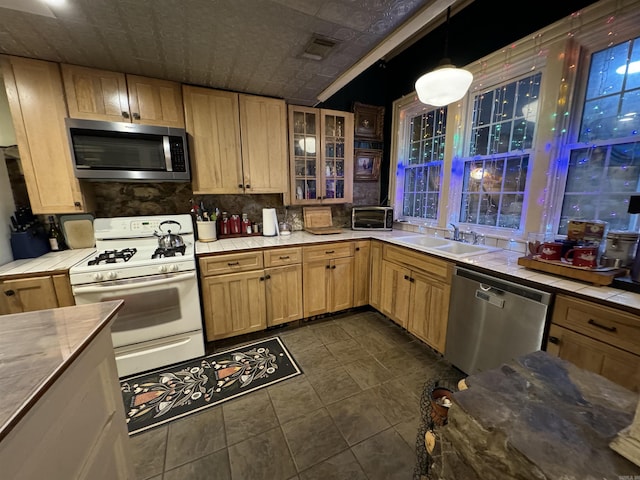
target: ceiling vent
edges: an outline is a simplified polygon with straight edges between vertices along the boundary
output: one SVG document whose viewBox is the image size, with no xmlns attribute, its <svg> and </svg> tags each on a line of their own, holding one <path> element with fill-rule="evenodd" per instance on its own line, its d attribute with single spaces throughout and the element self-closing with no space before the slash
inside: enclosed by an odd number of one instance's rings
<svg viewBox="0 0 640 480">
<path fill-rule="evenodd" d="M 301 56 L 304 58 L 319 61 L 327 57 L 330 52 L 337 43 L 336 41 L 325 37 L 314 35 L 306 46 Z"/>
</svg>

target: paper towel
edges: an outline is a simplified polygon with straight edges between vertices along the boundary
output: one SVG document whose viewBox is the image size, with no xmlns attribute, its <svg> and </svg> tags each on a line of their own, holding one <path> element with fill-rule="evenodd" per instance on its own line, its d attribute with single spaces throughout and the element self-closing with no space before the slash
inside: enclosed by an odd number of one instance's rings
<svg viewBox="0 0 640 480">
<path fill-rule="evenodd" d="M 274 236 L 278 235 L 278 221 L 275 208 L 263 208 L 263 236 Z"/>
</svg>

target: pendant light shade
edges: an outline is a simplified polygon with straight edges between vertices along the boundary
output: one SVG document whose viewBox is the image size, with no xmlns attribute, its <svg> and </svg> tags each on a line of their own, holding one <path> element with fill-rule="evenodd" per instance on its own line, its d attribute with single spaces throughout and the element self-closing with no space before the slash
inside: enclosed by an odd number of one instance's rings
<svg viewBox="0 0 640 480">
<path fill-rule="evenodd" d="M 415 89 L 419 100 L 423 103 L 434 106 L 444 106 L 461 99 L 467 92 L 473 80 L 473 75 L 467 70 L 455 67 L 447 57 L 447 52 L 449 29 L 450 7 L 447 10 L 447 18 L 446 22 L 447 28 L 445 40 L 445 58 L 441 61 L 439 66 L 432 71 L 421 76 L 415 83 Z"/>
<path fill-rule="evenodd" d="M 467 92 L 473 80 L 473 76 L 469 71 L 458 68 L 450 64 L 445 64 L 438 67 L 434 70 L 421 76 L 415 83 L 415 89 L 419 99 L 423 103 L 434 106 L 444 106 L 461 99 Z"/>
</svg>

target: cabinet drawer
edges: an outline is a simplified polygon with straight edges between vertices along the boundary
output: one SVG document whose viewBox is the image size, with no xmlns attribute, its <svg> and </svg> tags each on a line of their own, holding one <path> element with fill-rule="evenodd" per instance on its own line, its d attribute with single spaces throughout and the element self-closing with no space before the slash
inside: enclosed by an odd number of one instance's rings
<svg viewBox="0 0 640 480">
<path fill-rule="evenodd" d="M 354 256 L 354 247 L 352 242 L 345 242 L 343 243 L 328 243 L 320 245 L 304 247 L 303 250 L 303 256 L 304 262 L 327 259 L 331 259 Z"/>
<path fill-rule="evenodd" d="M 450 282 L 453 267 L 451 263 L 444 260 L 441 260 L 422 253 L 416 252 L 410 249 L 389 245 L 384 245 L 383 254 L 384 259 L 398 264 L 402 264 L 413 270 L 419 269 L 431 276 L 437 277 L 447 282 Z"/>
<path fill-rule="evenodd" d="M 262 269 L 264 265 L 262 252 L 247 252 L 249 253 L 228 254 L 206 257 L 200 259 L 200 267 L 202 276 L 206 276 L 241 272 L 259 269 Z"/>
<path fill-rule="evenodd" d="M 302 259 L 302 248 L 298 247 L 299 248 L 290 248 L 270 249 L 264 251 L 264 263 L 265 267 L 274 267 L 301 263 Z"/>
<path fill-rule="evenodd" d="M 552 322 L 572 330 L 632 353 L 640 354 L 640 317 L 608 307 L 558 294 L 554 308 Z"/>
</svg>

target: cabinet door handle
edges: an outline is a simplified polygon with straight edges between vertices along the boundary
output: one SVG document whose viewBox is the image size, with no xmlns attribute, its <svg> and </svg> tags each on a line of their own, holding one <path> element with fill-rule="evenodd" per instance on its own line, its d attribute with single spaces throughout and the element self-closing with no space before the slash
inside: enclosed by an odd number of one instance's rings
<svg viewBox="0 0 640 480">
<path fill-rule="evenodd" d="M 123 118 L 128 119 L 129 117 L 129 113 L 125 111 L 122 111 L 121 113 Z"/>
<path fill-rule="evenodd" d="M 356 247 L 355 250 L 356 251 L 360 251 L 360 247 Z"/>
<path fill-rule="evenodd" d="M 265 277 L 263 276 L 259 278 L 260 281 L 264 281 L 265 279 Z"/>
<path fill-rule="evenodd" d="M 332 254 L 336 252 L 333 250 L 329 251 L 325 251 L 325 254 Z"/>
<path fill-rule="evenodd" d="M 15 295 L 15 291 L 10 289 L 11 290 L 8 290 L 4 292 L 6 296 L 11 296 Z"/>
<path fill-rule="evenodd" d="M 243 184 L 238 184 L 238 188 L 243 188 Z"/>
<path fill-rule="evenodd" d="M 282 260 L 286 259 L 288 259 L 291 257 L 289 256 L 281 256 L 278 258 Z"/>
<path fill-rule="evenodd" d="M 412 277 L 409 278 L 409 279 L 411 283 L 414 283 L 415 281 L 416 280 Z"/>
<path fill-rule="evenodd" d="M 330 269 L 331 267 L 332 266 L 328 265 L 327 264 L 326 269 Z"/>
<path fill-rule="evenodd" d="M 408 275 L 404 275 L 404 279 L 407 280 L 409 280 L 409 276 Z"/>
<path fill-rule="evenodd" d="M 334 265 L 330 268 L 335 269 L 336 269 L 336 266 Z"/>
<path fill-rule="evenodd" d="M 246 184 L 245 187 L 246 189 L 250 189 L 250 187 L 251 189 L 250 184 Z"/>
<path fill-rule="evenodd" d="M 551 336 L 548 338 L 548 342 L 556 345 L 560 343 L 559 337 Z"/>
<path fill-rule="evenodd" d="M 235 266 L 239 265 L 239 262 L 237 261 L 235 262 L 228 262 L 228 266 Z"/>
<path fill-rule="evenodd" d="M 78 208 L 81 208 L 81 202 L 77 201 L 75 203 L 74 201 L 74 206 Z"/>
<path fill-rule="evenodd" d="M 267 274 L 265 277 L 267 280 L 271 278 L 270 274 Z"/>
<path fill-rule="evenodd" d="M 139 120 L 141 118 L 139 113 L 133 113 L 133 115 L 132 115 L 134 119 Z"/>
<path fill-rule="evenodd" d="M 598 328 L 611 332 L 616 332 L 617 328 L 612 326 L 608 326 L 601 324 L 596 321 L 592 319 L 589 319 L 588 324 L 592 325 Z"/>
</svg>

